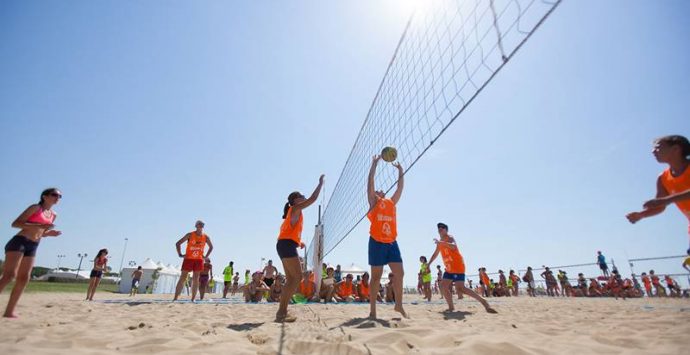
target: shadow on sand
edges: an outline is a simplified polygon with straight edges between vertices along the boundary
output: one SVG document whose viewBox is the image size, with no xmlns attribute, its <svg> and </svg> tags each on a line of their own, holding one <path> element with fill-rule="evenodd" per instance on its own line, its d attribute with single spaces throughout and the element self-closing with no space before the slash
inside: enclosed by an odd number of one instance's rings
<svg viewBox="0 0 690 355">
<path fill-rule="evenodd" d="M 375 328 L 377 325 L 377 323 L 384 327 L 388 328 L 392 327 L 391 326 L 390 322 L 382 319 L 360 318 L 354 318 L 350 320 L 343 323 L 337 326 L 330 329 L 334 329 L 340 327 L 353 327 L 362 329 L 371 328 Z"/>
<path fill-rule="evenodd" d="M 248 331 L 259 327 L 265 323 L 263 322 L 259 323 L 249 323 L 233 324 L 229 324 L 226 328 L 236 331 Z"/>
<path fill-rule="evenodd" d="M 474 313 L 469 312 L 459 311 L 447 312 L 449 311 L 440 312 L 444 317 L 445 320 L 464 320 L 467 315 L 470 315 Z"/>
</svg>

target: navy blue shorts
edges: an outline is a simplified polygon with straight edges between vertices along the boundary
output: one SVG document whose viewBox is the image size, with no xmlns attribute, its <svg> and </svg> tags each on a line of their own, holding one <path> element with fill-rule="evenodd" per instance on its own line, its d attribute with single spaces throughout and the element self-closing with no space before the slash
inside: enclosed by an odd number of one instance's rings
<svg viewBox="0 0 690 355">
<path fill-rule="evenodd" d="M 25 237 L 20 235 L 16 235 L 6 244 L 5 248 L 5 252 L 22 252 L 24 257 L 35 257 L 36 253 L 39 243 L 31 240 Z"/>
<path fill-rule="evenodd" d="M 288 258 L 298 257 L 298 253 L 297 249 L 299 246 L 295 241 L 287 239 L 279 239 L 276 245 L 277 253 L 281 259 Z"/>
<path fill-rule="evenodd" d="M 444 272 L 443 275 L 443 279 L 448 280 L 463 282 L 465 281 L 465 274 L 463 273 L 450 273 Z"/>
<path fill-rule="evenodd" d="M 381 243 L 376 241 L 370 236 L 368 248 L 368 260 L 370 266 L 382 266 L 391 263 L 403 263 L 398 245 L 396 241 L 392 243 Z"/>
</svg>

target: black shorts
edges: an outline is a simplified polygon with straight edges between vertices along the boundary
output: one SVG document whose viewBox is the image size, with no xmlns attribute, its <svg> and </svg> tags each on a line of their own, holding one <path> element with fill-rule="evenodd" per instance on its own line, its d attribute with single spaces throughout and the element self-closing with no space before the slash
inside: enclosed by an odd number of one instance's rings
<svg viewBox="0 0 690 355">
<path fill-rule="evenodd" d="M 276 247 L 278 255 L 281 259 L 286 258 L 298 257 L 298 251 L 297 253 L 298 244 L 292 240 L 286 239 L 280 239 L 277 243 Z"/>
<path fill-rule="evenodd" d="M 31 240 L 30 239 L 20 235 L 17 235 L 12 238 L 8 242 L 5 247 L 5 252 L 22 252 L 24 257 L 35 257 L 36 253 L 39 243 Z"/>
<path fill-rule="evenodd" d="M 272 278 L 265 278 L 264 281 L 265 284 L 266 282 L 266 285 L 270 287 L 274 283 L 274 279 Z"/>
<path fill-rule="evenodd" d="M 103 273 L 103 271 L 96 270 L 92 270 L 90 274 L 90 278 L 96 277 L 97 278 L 101 278 Z"/>
</svg>

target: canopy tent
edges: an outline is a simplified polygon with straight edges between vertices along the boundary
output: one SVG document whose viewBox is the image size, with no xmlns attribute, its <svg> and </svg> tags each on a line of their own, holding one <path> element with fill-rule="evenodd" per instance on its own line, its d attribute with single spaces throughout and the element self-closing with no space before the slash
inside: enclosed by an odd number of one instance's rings
<svg viewBox="0 0 690 355">
<path fill-rule="evenodd" d="M 170 266 L 166 266 L 160 262 L 156 263 L 148 257 L 141 265 L 143 273 L 140 280 L 138 288 L 138 292 L 143 293 L 147 292 L 159 294 L 164 293 L 174 293 L 176 284 L 180 274 L 179 268 L 174 268 Z M 129 267 L 122 270 L 122 276 L 119 288 L 119 293 L 130 293 L 132 284 L 132 274 L 139 267 Z"/>
<path fill-rule="evenodd" d="M 81 270 L 77 272 L 76 270 L 67 270 L 67 271 L 55 269 L 46 274 L 39 277 L 36 279 L 42 281 L 46 280 L 50 280 L 51 278 L 66 279 L 89 279 L 90 277 L 91 270 Z"/>
</svg>

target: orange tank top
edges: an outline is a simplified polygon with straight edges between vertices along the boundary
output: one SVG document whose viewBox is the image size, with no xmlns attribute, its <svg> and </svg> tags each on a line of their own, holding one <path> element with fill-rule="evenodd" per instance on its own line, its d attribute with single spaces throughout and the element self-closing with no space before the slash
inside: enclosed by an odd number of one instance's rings
<svg viewBox="0 0 690 355">
<path fill-rule="evenodd" d="M 457 245 L 453 248 L 452 246 L 445 243 L 439 243 L 439 248 L 442 259 L 447 273 L 458 274 L 465 274 L 465 266 L 463 258 L 459 252 Z"/>
<path fill-rule="evenodd" d="M 203 255 L 207 237 L 205 234 L 197 235 L 196 231 L 190 233 L 190 237 L 187 241 L 187 243 L 185 255 L 185 259 L 199 260 L 203 260 Z"/>
<path fill-rule="evenodd" d="M 340 297 L 344 297 L 351 296 L 353 293 L 353 285 L 350 281 L 349 285 L 347 281 L 339 285 L 338 290 L 338 294 Z"/>
<path fill-rule="evenodd" d="M 310 299 L 313 295 L 314 291 L 314 285 L 312 281 L 304 282 L 306 281 L 302 280 L 299 287 L 300 289 L 300 293 L 306 297 Z"/>
<path fill-rule="evenodd" d="M 291 224 L 292 208 L 291 206 L 288 210 L 286 217 L 282 223 L 278 239 L 281 240 L 285 239 L 295 241 L 298 245 L 301 244 L 301 234 L 303 227 L 303 216 L 300 210 L 298 222 L 294 225 Z"/>
<path fill-rule="evenodd" d="M 647 287 L 651 286 L 651 282 L 648 276 L 644 276 L 643 278 L 642 276 L 642 280 L 646 287 Z"/>
<path fill-rule="evenodd" d="M 392 200 L 384 198 L 377 198 L 377 201 L 375 205 L 367 215 L 367 216 L 371 223 L 370 232 L 371 237 L 376 241 L 382 243 L 391 243 L 395 242 L 397 236 L 396 215 L 396 207 Z"/>
<path fill-rule="evenodd" d="M 489 286 L 490 284 L 490 280 L 487 274 L 483 272 L 480 275 L 480 277 L 482 280 L 485 286 Z"/>
<path fill-rule="evenodd" d="M 360 295 L 363 296 L 368 296 L 369 294 L 369 286 L 364 284 L 364 282 L 361 282 L 359 285 Z"/>
<path fill-rule="evenodd" d="M 674 194 L 690 190 L 690 167 L 689 165 L 680 176 L 674 177 L 671 173 L 670 169 L 665 170 L 660 177 L 663 186 L 669 194 Z M 676 205 L 686 217 L 690 220 L 690 200 L 675 202 Z"/>
</svg>

